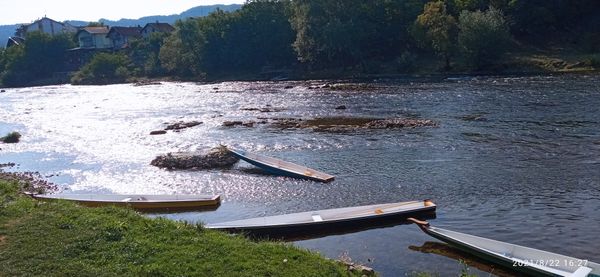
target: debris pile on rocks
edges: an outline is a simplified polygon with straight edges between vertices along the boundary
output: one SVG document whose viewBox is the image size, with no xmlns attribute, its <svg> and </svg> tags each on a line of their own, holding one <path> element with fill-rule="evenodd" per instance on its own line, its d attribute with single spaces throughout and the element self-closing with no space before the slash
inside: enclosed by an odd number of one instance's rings
<svg viewBox="0 0 600 277">
<path fill-rule="evenodd" d="M 231 151 L 223 146 L 212 148 L 194 152 L 177 152 L 164 154 L 157 157 L 151 161 L 151 165 L 163 168 L 174 169 L 206 169 L 230 167 L 240 160 L 229 152 Z"/>
<path fill-rule="evenodd" d="M 262 113 L 279 112 L 286 110 L 284 108 L 276 107 L 272 107 L 268 106 L 263 108 L 251 107 L 242 108 L 239 110 L 246 111 L 257 111 Z"/>
<path fill-rule="evenodd" d="M 179 130 L 196 126 L 202 124 L 202 122 L 196 121 L 190 121 L 188 122 L 180 121 L 175 123 L 169 124 L 167 125 L 164 130 Z"/>
<path fill-rule="evenodd" d="M 19 191 L 26 193 L 40 194 L 53 192 L 58 190 L 57 185 L 48 181 L 38 172 L 3 172 L 0 168 L 0 179 L 10 182 L 16 182 L 19 186 Z"/>
<path fill-rule="evenodd" d="M 386 119 L 354 117 L 324 117 L 322 118 L 307 119 L 291 118 L 284 118 L 272 119 L 272 126 L 283 129 L 313 129 L 314 131 L 335 132 L 340 132 L 355 131 L 367 129 L 398 129 L 405 128 L 428 127 L 435 127 L 439 125 L 433 120 L 404 118 L 390 118 Z"/>
<path fill-rule="evenodd" d="M 431 120 L 416 119 L 396 118 L 389 119 L 375 120 L 363 125 L 367 128 L 372 129 L 389 129 L 404 128 L 427 127 L 433 127 L 437 126 L 437 123 Z"/>
<path fill-rule="evenodd" d="M 228 127 L 242 126 L 247 127 L 253 127 L 257 124 L 264 124 L 269 123 L 265 120 L 262 120 L 258 121 L 224 121 L 221 126 Z"/>
<path fill-rule="evenodd" d="M 349 272 L 361 274 L 359 275 L 363 276 L 375 276 L 375 272 L 372 268 L 362 265 L 346 261 L 341 260 L 337 261 L 339 262 L 345 266 Z"/>
<path fill-rule="evenodd" d="M 162 130 L 155 130 L 150 132 L 150 135 L 160 135 L 168 133 L 166 132 L 170 130 L 171 130 L 175 132 L 179 132 L 183 129 L 184 129 L 192 127 L 202 124 L 204 122 L 196 121 L 187 121 L 189 122 L 181 121 L 177 121 L 179 122 L 171 123 L 164 123 L 168 125 Z"/>
</svg>

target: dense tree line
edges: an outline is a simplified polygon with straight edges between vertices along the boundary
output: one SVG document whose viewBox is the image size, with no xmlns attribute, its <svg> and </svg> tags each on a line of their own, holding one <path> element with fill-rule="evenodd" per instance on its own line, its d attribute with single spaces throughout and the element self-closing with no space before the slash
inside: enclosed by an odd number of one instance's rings
<svg viewBox="0 0 600 277">
<path fill-rule="evenodd" d="M 26 43 L 20 47 L 11 47 L 0 52 L 0 82 L 6 86 L 20 86 L 30 83 L 35 80 L 52 77 L 53 73 L 66 70 L 64 62 L 66 58 L 66 50 L 75 46 L 73 40 L 69 35 L 62 35 L 52 36 L 38 32 L 28 33 L 26 39 Z"/>
<path fill-rule="evenodd" d="M 176 23 L 176 30 L 172 35 L 156 34 L 149 39 L 132 42 L 129 50 L 114 57 L 103 55 L 81 70 L 77 76 L 81 80 L 95 76 L 94 72 L 106 78 L 112 77 L 122 79 L 131 76 L 178 76 L 188 78 L 231 76 L 242 74 L 255 74 L 273 69 L 316 70 L 333 68 L 365 72 L 377 72 L 381 67 L 394 68 L 398 71 L 405 71 L 419 64 L 419 60 L 437 57 L 440 70 L 448 70 L 456 66 L 465 69 L 484 69 L 502 60 L 503 54 L 516 45 L 546 46 L 551 45 L 567 46 L 590 53 L 600 51 L 600 0 L 390 0 L 251 0 L 234 12 L 217 11 L 205 17 L 187 19 Z M 65 37 L 49 37 L 39 34 L 31 34 L 24 47 L 9 48 L 0 54 L 0 77 L 5 86 L 26 83 L 36 77 L 43 77 L 60 70 L 60 59 L 64 57 L 64 50 L 71 46 L 71 40 Z M 106 74 L 107 67 L 115 72 Z"/>
</svg>

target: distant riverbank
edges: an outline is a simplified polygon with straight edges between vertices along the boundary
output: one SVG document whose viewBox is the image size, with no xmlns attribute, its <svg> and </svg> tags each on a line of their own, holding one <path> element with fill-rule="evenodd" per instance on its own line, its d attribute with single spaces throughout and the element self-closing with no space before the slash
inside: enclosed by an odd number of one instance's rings
<svg viewBox="0 0 600 277">
<path fill-rule="evenodd" d="M 496 63 L 486 66 L 485 69 L 475 70 L 462 66 L 458 63 L 452 63 L 452 69 L 443 69 L 439 60 L 431 57 L 415 60 L 404 68 L 398 68 L 397 61 L 379 62 L 372 62 L 370 68 L 366 69 L 360 66 L 309 70 L 300 66 L 290 69 L 273 70 L 266 72 L 262 71 L 256 72 L 244 71 L 205 75 L 201 77 L 159 76 L 150 77 L 146 76 L 139 76 L 122 79 L 89 79 L 86 84 L 97 85 L 128 83 L 143 85 L 155 84 L 159 82 L 175 82 L 179 81 L 207 83 L 216 83 L 226 81 L 285 81 L 328 80 L 367 80 L 385 79 L 430 78 L 439 79 L 472 76 L 526 76 L 546 74 L 585 73 L 600 72 L 600 55 L 581 53 L 574 50 L 538 50 L 522 51 L 508 54 Z M 38 86 L 71 84 L 71 78 L 74 73 L 63 72 L 52 77 L 34 80 L 23 86 Z"/>
</svg>

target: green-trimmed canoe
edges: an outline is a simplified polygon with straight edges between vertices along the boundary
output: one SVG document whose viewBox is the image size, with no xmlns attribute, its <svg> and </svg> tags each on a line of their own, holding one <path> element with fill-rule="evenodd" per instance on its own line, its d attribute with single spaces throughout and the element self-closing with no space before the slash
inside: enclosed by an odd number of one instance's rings
<svg viewBox="0 0 600 277">
<path fill-rule="evenodd" d="M 106 194 L 38 194 L 31 197 L 42 200 L 63 200 L 76 202 L 81 205 L 93 207 L 106 206 L 126 206 L 140 210 L 158 210 L 181 209 L 189 209 L 215 207 L 220 204 L 220 195 L 128 195 Z"/>
</svg>

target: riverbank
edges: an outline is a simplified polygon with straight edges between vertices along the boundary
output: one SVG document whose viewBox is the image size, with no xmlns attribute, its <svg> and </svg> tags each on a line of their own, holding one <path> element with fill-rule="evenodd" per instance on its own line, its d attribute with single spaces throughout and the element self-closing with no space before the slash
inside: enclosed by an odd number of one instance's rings
<svg viewBox="0 0 600 277">
<path fill-rule="evenodd" d="M 451 61 L 451 68 L 445 70 L 443 60 L 429 54 L 411 54 L 409 58 L 384 61 L 367 61 L 360 65 L 348 67 L 338 67 L 323 69 L 307 69 L 299 66 L 293 69 L 275 70 L 269 72 L 243 73 L 242 72 L 207 75 L 203 81 L 211 82 L 234 81 L 267 81 L 288 80 L 292 81 L 315 80 L 364 80 L 417 78 L 421 77 L 442 78 L 461 76 L 525 76 L 545 74 L 582 73 L 600 72 L 600 54 L 585 53 L 569 47 L 558 47 L 538 48 L 531 46 L 518 46 L 514 51 L 510 52 L 493 64 L 490 64 L 478 69 L 471 68 L 458 58 Z"/>
<path fill-rule="evenodd" d="M 130 83 L 139 86 L 159 84 L 161 82 L 189 82 L 216 83 L 230 81 L 278 81 L 282 80 L 291 81 L 324 80 L 366 80 L 420 78 L 446 78 L 470 76 L 527 76 L 543 74 L 563 74 L 600 72 L 600 54 L 586 53 L 573 49 L 557 47 L 544 49 L 520 46 L 522 49 L 509 53 L 497 62 L 478 69 L 470 68 L 458 59 L 451 62 L 452 68 L 447 70 L 440 59 L 430 55 L 415 55 L 405 61 L 396 60 L 388 61 L 368 61 L 358 66 L 321 69 L 309 69 L 298 65 L 292 68 L 259 72 L 248 72 L 244 71 L 205 75 L 198 77 L 162 76 L 158 77 L 138 76 L 130 77 L 123 81 L 122 80 L 110 82 L 102 81 L 95 85 L 100 85 L 124 83 Z M 36 80 L 25 86 L 40 86 L 70 84 L 69 75 L 63 73 L 60 78 L 49 78 Z"/>
<path fill-rule="evenodd" d="M 25 275 L 104 275 L 212 276 L 362 276 L 357 272 L 349 272 L 346 266 L 313 253 L 288 244 L 272 242 L 253 242 L 243 238 L 205 229 L 199 224 L 194 225 L 160 218 L 150 219 L 128 209 L 112 207 L 100 208 L 86 208 L 65 202 L 40 202 L 20 193 L 19 181 L 1 177 L 0 182 L 0 265 L 2 273 L 10 276 Z"/>
</svg>

